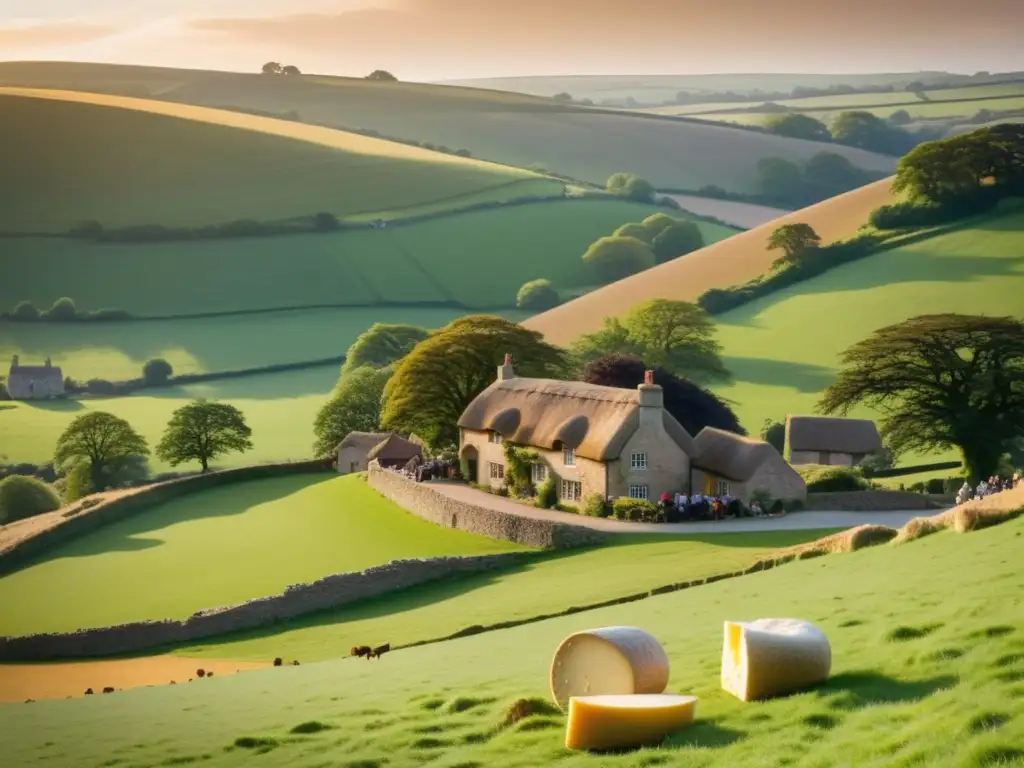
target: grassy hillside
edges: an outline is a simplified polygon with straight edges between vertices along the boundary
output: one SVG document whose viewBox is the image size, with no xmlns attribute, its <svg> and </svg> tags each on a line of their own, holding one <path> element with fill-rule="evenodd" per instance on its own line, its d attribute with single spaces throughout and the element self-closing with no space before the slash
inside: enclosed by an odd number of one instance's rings
<svg viewBox="0 0 1024 768">
<path fill-rule="evenodd" d="M 544 276 L 560 288 L 581 288 L 595 282 L 580 258 L 590 244 L 628 221 L 639 221 L 662 208 L 609 198 L 543 202 L 455 214 L 380 230 L 360 229 L 332 233 L 143 244 L 92 243 L 69 239 L 17 238 L 0 241 L 6 253 L 20 265 L 0 286 L 0 306 L 8 308 L 25 299 L 43 308 L 65 294 L 74 298 L 82 308 L 118 307 L 144 317 L 320 305 L 365 305 L 379 303 L 454 302 L 473 307 L 512 307 L 521 284 Z M 735 233 L 734 229 L 698 221 L 706 242 L 715 242 Z M 152 291 L 157 278 L 162 290 Z"/>
<path fill-rule="evenodd" d="M 852 235 L 866 222 L 871 210 L 892 201 L 890 189 L 893 179 L 886 179 L 793 213 L 681 258 L 602 288 L 528 320 L 525 325 L 541 332 L 554 343 L 567 344 L 582 335 L 600 328 L 604 317 L 622 315 L 639 302 L 653 298 L 694 301 L 709 288 L 725 288 L 745 282 L 767 272 L 778 255 L 766 249 L 767 240 L 775 229 L 785 223 L 810 223 L 826 243 Z"/>
<path fill-rule="evenodd" d="M 376 664 L 353 660 L 256 671 L 182 686 L 146 688 L 106 696 L 5 707 L 0 732 L 9 760 L 43 766 L 90 765 L 117 758 L 147 764 L 204 760 L 217 767 L 249 764 L 257 747 L 260 765 L 413 765 L 427 760 L 443 766 L 647 766 L 661 764 L 692 766 L 856 765 L 871 768 L 936 764 L 953 768 L 1020 765 L 1024 759 L 1023 623 L 1015 610 L 1024 581 L 1017 559 L 1024 521 L 970 534 L 940 533 L 901 547 L 882 546 L 850 554 L 800 561 L 762 573 L 619 606 L 391 654 Z M 557 644 L 572 631 L 617 624 L 635 625 L 653 633 L 664 644 L 672 665 L 669 691 L 698 695 L 697 723 L 657 748 L 601 757 L 564 751 L 564 715 L 548 715 L 501 728 L 502 717 L 515 699 L 533 697 L 548 700 L 548 667 Z M 816 622 L 829 636 L 833 655 L 831 680 L 814 690 L 764 703 L 744 704 L 722 692 L 719 680 L 723 621 L 787 615 Z M 291 728 L 314 720 L 325 728 L 312 735 L 288 735 Z M 950 587 L 950 563 L 966 576 Z"/>
<path fill-rule="evenodd" d="M 128 94 L 203 106 L 261 110 L 281 114 L 295 110 L 304 122 L 352 130 L 371 129 L 388 136 L 471 150 L 473 156 L 521 167 L 538 165 L 571 177 L 602 185 L 612 173 L 624 171 L 640 174 L 662 189 L 694 189 L 713 184 L 733 192 L 754 192 L 757 160 L 770 155 L 803 161 L 822 150 L 818 143 L 759 134 L 698 123 L 601 112 L 558 104 L 546 99 L 482 89 L 400 83 L 375 83 L 360 79 L 308 76 L 290 78 L 243 74 L 81 64 L 14 63 L 0 66 L 0 84 Z M 849 148 L 838 149 L 857 166 L 879 172 L 891 172 L 896 159 Z"/>
<path fill-rule="evenodd" d="M 340 216 L 406 209 L 440 201 L 476 202 L 507 194 L 509 184 L 525 185 L 518 194 L 560 194 L 561 184 L 527 172 L 347 133 L 239 113 L 122 97 L 24 89 L 0 89 L 0 109 L 6 117 L 0 127 L 0 163 L 4 168 L 4 203 L 0 208 L 0 231 L 61 232 L 89 219 L 110 227 L 135 225 L 196 226 L 245 219 L 277 221 L 324 211 Z"/>
<path fill-rule="evenodd" d="M 233 604 L 282 592 L 289 585 L 312 581 L 337 572 L 358 571 L 396 559 L 496 553 L 524 549 L 511 543 L 437 526 L 416 517 L 371 490 L 360 477 L 311 475 L 261 480 L 221 487 L 171 501 L 53 549 L 32 565 L 0 579 L 0 636 L 55 632 L 153 619 L 186 618 L 197 610 Z M 18 595 L 35 595 L 33 600 L 18 600 Z"/>
</svg>

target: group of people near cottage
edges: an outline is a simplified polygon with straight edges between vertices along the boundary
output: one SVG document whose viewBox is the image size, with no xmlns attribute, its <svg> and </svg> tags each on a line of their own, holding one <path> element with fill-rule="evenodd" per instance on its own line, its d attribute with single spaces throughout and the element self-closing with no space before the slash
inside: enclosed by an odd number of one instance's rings
<svg viewBox="0 0 1024 768">
<path fill-rule="evenodd" d="M 451 477 L 455 466 L 450 462 L 440 458 L 435 458 L 424 461 L 422 457 L 416 456 L 408 461 L 403 468 L 398 472 L 419 482 Z"/>
<path fill-rule="evenodd" d="M 759 501 L 753 500 L 748 507 L 739 499 L 729 495 L 717 496 L 698 494 L 689 495 L 681 493 L 672 494 L 667 492 L 662 494 L 659 503 L 665 513 L 666 522 L 683 522 L 707 520 L 717 521 L 729 518 L 752 517 L 772 517 L 784 514 L 781 501 L 777 501 L 770 509 L 764 509 Z"/>
<path fill-rule="evenodd" d="M 982 481 L 973 489 L 966 480 L 956 495 L 956 503 L 959 505 L 971 500 L 984 498 L 993 494 L 1012 489 L 1020 485 L 1022 481 L 1021 472 L 1016 472 L 1010 477 L 1003 477 L 996 475 Z"/>
</svg>

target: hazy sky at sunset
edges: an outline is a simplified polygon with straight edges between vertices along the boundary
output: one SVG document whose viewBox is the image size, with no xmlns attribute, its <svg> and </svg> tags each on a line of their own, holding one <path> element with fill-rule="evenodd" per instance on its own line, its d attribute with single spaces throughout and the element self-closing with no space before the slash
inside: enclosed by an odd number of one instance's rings
<svg viewBox="0 0 1024 768">
<path fill-rule="evenodd" d="M 100 61 L 252 71 L 269 58 L 293 64 L 308 72 L 360 75 L 381 66 L 408 80 L 548 74 L 700 74 L 722 72 L 856 72 L 942 70 L 969 72 L 1024 70 L 1024 0 L 629 0 L 225 0 L 0 0 L 0 60 L 48 59 Z"/>
</svg>

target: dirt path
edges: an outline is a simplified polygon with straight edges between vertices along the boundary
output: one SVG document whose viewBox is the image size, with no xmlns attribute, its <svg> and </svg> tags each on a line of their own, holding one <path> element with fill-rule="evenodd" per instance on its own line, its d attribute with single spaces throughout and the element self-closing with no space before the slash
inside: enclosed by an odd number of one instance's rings
<svg viewBox="0 0 1024 768">
<path fill-rule="evenodd" d="M 120 690 L 154 685 L 185 684 L 192 678 L 192 685 L 202 684 L 197 675 L 197 670 L 212 671 L 217 677 L 270 666 L 272 664 L 212 659 L 199 660 L 168 655 L 143 658 L 38 664 L 0 664 L 0 702 L 24 702 L 28 699 L 39 700 L 82 696 L 89 687 L 99 696 L 107 686 Z"/>
</svg>

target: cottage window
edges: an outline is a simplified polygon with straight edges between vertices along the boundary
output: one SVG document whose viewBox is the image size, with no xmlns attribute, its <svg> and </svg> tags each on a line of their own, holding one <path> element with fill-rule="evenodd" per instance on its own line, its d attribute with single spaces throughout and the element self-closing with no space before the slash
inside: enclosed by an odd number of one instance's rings
<svg viewBox="0 0 1024 768">
<path fill-rule="evenodd" d="M 648 485 L 631 484 L 628 489 L 628 497 L 634 499 L 643 499 L 645 500 L 649 498 L 648 493 Z"/>
<path fill-rule="evenodd" d="M 503 437 L 501 433 L 495 431 L 491 431 L 489 435 L 489 442 L 495 444 L 503 444 Z"/>
<path fill-rule="evenodd" d="M 630 462 L 631 470 L 638 471 L 648 469 L 647 454 L 644 452 L 632 452 Z"/>
<path fill-rule="evenodd" d="M 565 501 L 581 501 L 582 492 L 581 483 L 577 481 L 565 480 L 561 480 L 561 499 Z"/>
<path fill-rule="evenodd" d="M 490 479 L 495 480 L 504 480 L 504 465 L 496 462 L 489 462 L 490 475 Z"/>
<path fill-rule="evenodd" d="M 565 466 L 574 466 L 576 465 L 574 449 L 570 448 L 563 448 L 563 462 Z"/>
<path fill-rule="evenodd" d="M 547 468 L 545 464 L 539 463 L 532 464 L 532 479 L 534 484 L 538 485 L 544 482 L 547 477 Z"/>
<path fill-rule="evenodd" d="M 716 495 L 720 497 L 726 496 L 730 494 L 730 484 L 727 480 L 718 479 L 716 483 Z"/>
</svg>

